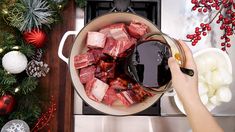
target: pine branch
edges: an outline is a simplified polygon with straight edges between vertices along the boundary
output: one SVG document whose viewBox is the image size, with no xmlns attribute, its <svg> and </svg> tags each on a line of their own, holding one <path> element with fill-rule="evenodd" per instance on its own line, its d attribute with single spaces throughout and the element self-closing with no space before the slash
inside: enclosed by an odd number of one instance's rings
<svg viewBox="0 0 235 132">
<path fill-rule="evenodd" d="M 3 47 L 7 48 L 10 48 L 16 44 L 16 39 L 14 35 L 6 32 L 0 32 L 0 44 L 1 48 L 5 48 Z"/>
<path fill-rule="evenodd" d="M 9 119 L 9 120 L 16 119 L 20 119 L 26 121 L 29 126 L 30 124 L 30 126 L 34 124 L 36 120 L 40 117 L 41 113 L 41 109 L 39 104 L 39 100 L 36 95 L 32 94 L 30 95 L 24 96 L 19 98 L 18 101 L 17 105 L 13 113 L 10 114 Z"/>
<path fill-rule="evenodd" d="M 28 57 L 30 57 L 34 55 L 35 53 L 35 47 L 31 45 L 27 44 L 26 45 L 23 41 L 19 42 L 21 43 L 21 47 L 20 47 L 19 51 Z"/>
<path fill-rule="evenodd" d="M 20 93 L 25 95 L 33 91 L 37 88 L 38 82 L 36 78 L 32 77 L 28 77 L 26 78 L 21 82 L 20 89 Z"/>
<path fill-rule="evenodd" d="M 86 0 L 75 0 L 76 3 L 78 7 L 82 8 L 86 6 L 87 2 Z"/>
<path fill-rule="evenodd" d="M 13 75 L 9 74 L 1 68 L 0 69 L 0 84 L 5 85 L 12 85 L 17 82 L 16 77 Z"/>
</svg>

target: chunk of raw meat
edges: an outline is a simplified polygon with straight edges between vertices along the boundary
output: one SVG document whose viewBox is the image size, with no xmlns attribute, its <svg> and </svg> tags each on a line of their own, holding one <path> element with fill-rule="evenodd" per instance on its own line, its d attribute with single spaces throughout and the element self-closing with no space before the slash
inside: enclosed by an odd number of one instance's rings
<svg viewBox="0 0 235 132">
<path fill-rule="evenodd" d="M 88 82 L 88 81 L 93 79 L 95 74 L 96 69 L 95 66 L 90 66 L 88 67 L 82 68 L 80 71 L 79 75 L 81 83 L 83 83 L 83 84 Z"/>
<path fill-rule="evenodd" d="M 109 86 L 108 90 L 107 90 L 105 95 L 103 99 L 103 103 L 108 104 L 106 105 L 111 105 L 118 99 L 115 91 L 114 88 L 110 87 Z"/>
<path fill-rule="evenodd" d="M 135 98 L 135 93 L 131 90 L 126 90 L 128 91 L 123 91 L 116 94 L 117 96 L 124 105 L 128 107 L 129 106 L 135 103 L 137 103 L 136 96 Z"/>
<path fill-rule="evenodd" d="M 136 21 L 132 21 L 129 26 L 127 26 L 128 31 L 130 35 L 131 36 L 137 38 L 137 39 L 144 35 L 148 32 L 148 26 L 143 23 L 141 23 Z"/>
<path fill-rule="evenodd" d="M 98 48 L 96 49 L 89 49 L 88 52 L 93 54 L 96 64 L 97 63 L 102 59 L 106 59 L 106 54 L 105 56 L 102 52 L 102 49 Z"/>
<path fill-rule="evenodd" d="M 96 69 L 95 76 L 96 77 L 100 79 L 105 82 L 108 80 L 106 79 L 114 78 L 115 73 L 115 69 L 116 65 L 115 62 L 106 62 L 102 60 L 101 60 L 99 64 Z"/>
<path fill-rule="evenodd" d="M 127 81 L 123 79 L 118 77 L 117 79 L 113 80 L 110 82 L 110 86 L 115 89 L 127 89 L 128 82 Z"/>
<path fill-rule="evenodd" d="M 135 45 L 136 41 L 136 39 L 134 38 L 132 38 L 124 40 L 115 40 L 111 38 L 107 38 L 107 40 L 105 46 L 103 50 L 103 54 L 104 53 L 113 57 L 114 58 L 118 57 L 118 56 L 126 51 L 131 47 Z"/>
<path fill-rule="evenodd" d="M 109 87 L 109 85 L 100 80 L 96 78 L 93 78 L 94 81 L 92 87 L 91 92 L 93 96 L 94 94 L 94 96 L 100 103 L 102 101 L 104 96 L 106 92 Z"/>
<path fill-rule="evenodd" d="M 126 25 L 123 23 L 117 23 L 115 24 L 114 24 L 107 26 L 103 28 L 98 32 L 100 32 L 104 34 L 108 37 L 112 37 L 117 40 L 119 40 L 128 39 L 129 37 L 129 36 L 126 30 Z"/>
<path fill-rule="evenodd" d="M 120 54 L 124 53 L 126 51 L 136 44 L 136 39 L 135 38 L 131 38 L 127 40 L 118 41 L 117 45 L 120 45 L 120 47 L 118 55 L 120 56 Z"/>
<path fill-rule="evenodd" d="M 132 90 L 135 92 L 136 98 L 138 101 L 139 102 L 140 102 L 147 98 L 148 97 L 154 96 L 155 95 L 151 93 L 144 90 L 139 84 L 135 84 Z"/>
<path fill-rule="evenodd" d="M 96 78 L 91 79 L 93 80 L 88 81 L 88 84 L 87 82 L 85 90 L 87 95 L 90 99 L 91 99 L 95 101 L 100 102 L 102 101 L 108 88 L 109 88 L 109 85 Z"/>
<path fill-rule="evenodd" d="M 88 97 L 93 100 L 97 102 L 98 102 L 98 99 L 92 94 L 92 90 L 95 79 L 93 77 L 93 79 L 87 82 L 85 87 L 85 91 Z"/>
<path fill-rule="evenodd" d="M 90 48 L 103 48 L 105 45 L 106 37 L 107 36 L 102 33 L 98 32 L 88 32 L 87 39 L 87 46 Z"/>
<path fill-rule="evenodd" d="M 95 60 L 94 57 L 92 53 L 87 53 L 89 52 L 81 54 L 75 56 L 74 59 L 74 65 L 76 69 L 80 69 L 88 66 L 94 64 Z"/>
</svg>

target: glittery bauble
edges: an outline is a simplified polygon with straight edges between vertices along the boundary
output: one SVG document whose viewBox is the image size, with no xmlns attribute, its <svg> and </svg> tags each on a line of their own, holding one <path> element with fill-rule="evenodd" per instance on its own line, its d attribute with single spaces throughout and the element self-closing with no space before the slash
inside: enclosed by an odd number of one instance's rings
<svg viewBox="0 0 235 132">
<path fill-rule="evenodd" d="M 11 51 L 9 52 L 3 56 L 2 60 L 2 64 L 5 70 L 9 72 L 9 73 L 16 74 L 20 73 L 25 70 L 27 66 L 27 61 L 28 63 L 26 56 L 20 52 L 18 51 Z"/>
<path fill-rule="evenodd" d="M 32 29 L 31 31 L 27 31 L 23 33 L 23 36 L 27 43 L 34 45 L 36 48 L 40 48 L 43 47 L 44 44 L 46 40 L 46 33 L 43 31 L 39 29 Z"/>
<path fill-rule="evenodd" d="M 30 129 L 27 123 L 22 120 L 12 120 L 8 122 L 3 126 L 3 129 L 2 127 L 1 132 L 30 132 Z"/>
<path fill-rule="evenodd" d="M 15 100 L 13 96 L 11 95 L 6 94 L 0 97 L 0 115 L 6 115 L 11 113 L 15 105 Z"/>
</svg>

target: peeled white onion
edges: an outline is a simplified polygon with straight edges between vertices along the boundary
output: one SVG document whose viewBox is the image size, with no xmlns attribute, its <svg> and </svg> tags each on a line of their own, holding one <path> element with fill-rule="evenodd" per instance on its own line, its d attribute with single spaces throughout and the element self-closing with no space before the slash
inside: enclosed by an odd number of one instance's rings
<svg viewBox="0 0 235 132">
<path fill-rule="evenodd" d="M 219 69 L 215 71 L 212 73 L 211 84 L 215 87 L 217 87 L 223 85 L 230 85 L 228 84 L 232 83 L 232 76 L 228 71 L 228 70 L 223 68 L 219 68 Z"/>
<path fill-rule="evenodd" d="M 197 57 L 199 58 L 195 59 L 195 64 L 196 62 L 197 69 L 199 73 L 199 74 L 203 74 L 207 72 L 209 70 L 207 66 L 206 65 L 206 61 L 202 58 L 204 57 Z"/>
<path fill-rule="evenodd" d="M 218 66 L 217 63 L 217 59 L 214 58 L 214 56 L 209 56 L 211 55 L 205 57 L 204 55 L 204 60 L 206 63 L 207 64 L 203 66 L 210 68 L 208 69 L 211 71 L 212 71 L 216 70 Z"/>
<path fill-rule="evenodd" d="M 216 89 L 210 85 L 209 87 L 208 85 L 208 92 L 207 93 L 209 98 L 210 98 L 215 95 L 216 91 Z"/>
<path fill-rule="evenodd" d="M 211 103 L 217 106 L 221 104 L 220 100 L 218 100 L 217 96 L 213 95 L 215 96 L 213 96 L 209 99 Z"/>
<path fill-rule="evenodd" d="M 207 73 L 206 71 L 204 78 L 205 78 L 205 82 L 209 84 L 209 85 L 213 84 L 213 74 L 214 76 L 213 72 L 209 71 Z"/>
<path fill-rule="evenodd" d="M 232 95 L 231 90 L 227 87 L 222 87 L 218 89 L 216 93 L 216 97 L 219 98 L 217 99 L 223 102 L 227 102 L 231 101 L 232 97 Z"/>
</svg>

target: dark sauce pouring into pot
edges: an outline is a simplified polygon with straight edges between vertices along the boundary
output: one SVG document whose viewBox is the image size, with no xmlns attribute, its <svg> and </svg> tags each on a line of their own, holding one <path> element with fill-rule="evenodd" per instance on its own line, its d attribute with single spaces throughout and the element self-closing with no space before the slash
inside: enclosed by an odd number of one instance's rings
<svg viewBox="0 0 235 132">
<path fill-rule="evenodd" d="M 171 80 L 171 74 L 170 69 L 168 65 L 168 60 L 172 55 L 171 47 L 166 43 L 164 43 L 158 40 L 151 39 L 149 40 L 144 40 L 139 42 L 131 52 L 128 56 L 125 63 L 125 70 L 126 74 L 127 74 L 144 88 L 144 89 L 157 92 L 159 91 L 161 92 L 165 90 L 161 88 L 163 87 L 161 86 L 167 86 L 167 85 Z M 181 71 L 185 74 L 192 76 L 194 75 L 194 71 L 186 68 L 180 67 Z"/>
</svg>

